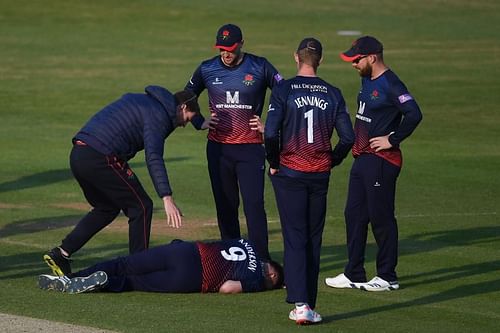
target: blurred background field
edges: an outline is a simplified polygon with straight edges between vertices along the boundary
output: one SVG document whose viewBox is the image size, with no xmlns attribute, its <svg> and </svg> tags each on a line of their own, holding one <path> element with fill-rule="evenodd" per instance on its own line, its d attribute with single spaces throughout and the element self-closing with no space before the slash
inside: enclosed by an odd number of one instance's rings
<svg viewBox="0 0 500 333">
<path fill-rule="evenodd" d="M 500 188 L 500 116 L 498 110 L 500 83 L 500 2 L 492 0 L 380 1 L 251 1 L 21 1 L 0 1 L 0 299 L 0 312 L 127 332 L 161 331 L 284 332 L 297 328 L 287 317 L 290 306 L 284 302 L 285 290 L 249 295 L 164 295 L 147 293 L 62 295 L 39 291 L 36 286 L 36 275 L 48 272 L 41 259 L 44 252 L 58 243 L 89 208 L 69 170 L 68 160 L 72 135 L 97 111 L 126 92 L 140 92 L 149 84 L 163 85 L 172 91 L 182 89 L 199 62 L 218 54 L 212 47 L 218 26 L 231 21 L 243 29 L 246 51 L 267 57 L 287 79 L 296 73 L 292 55 L 302 37 L 314 36 L 323 42 L 324 60 L 318 75 L 342 89 L 352 116 L 355 112 L 359 78 L 349 64 L 343 63 L 337 55 L 348 48 L 355 36 L 341 36 L 338 31 L 353 30 L 376 36 L 384 43 L 386 62 L 406 84 L 424 112 L 424 122 L 403 146 L 405 162 L 399 181 L 396 206 L 400 233 L 400 262 L 398 268 L 402 290 L 379 294 L 327 288 L 322 279 L 340 273 L 346 260 L 343 214 L 351 156 L 332 174 L 327 223 L 324 233 L 318 309 L 326 321 L 308 330 L 330 332 L 443 332 L 494 331 L 500 315 L 500 229 L 498 213 Z M 141 153 L 130 163 L 155 201 L 152 244 L 160 244 L 175 238 L 216 240 L 215 212 L 207 171 L 205 154 L 206 132 L 197 132 L 190 125 L 167 138 L 165 158 L 175 197 L 185 215 L 183 230 L 167 229 L 160 199 L 156 197 Z M 126 219 L 121 217 L 74 256 L 75 269 L 128 252 Z M 269 182 L 265 184 L 272 256 L 281 261 L 283 247 L 273 192 Z M 370 236 L 367 251 L 367 271 L 374 275 L 375 243 Z M 199 101 L 206 112 L 206 92 Z"/>
</svg>

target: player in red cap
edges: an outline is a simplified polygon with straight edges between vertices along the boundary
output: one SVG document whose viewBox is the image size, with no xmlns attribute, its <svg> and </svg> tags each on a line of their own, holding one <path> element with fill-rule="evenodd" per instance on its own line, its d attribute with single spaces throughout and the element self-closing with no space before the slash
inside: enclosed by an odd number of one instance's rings
<svg viewBox="0 0 500 333">
<path fill-rule="evenodd" d="M 195 92 L 198 96 L 207 88 L 209 103 L 209 117 L 197 116 L 192 122 L 197 129 L 209 129 L 206 152 L 210 179 L 217 212 L 217 220 L 222 239 L 240 238 L 239 214 L 240 192 L 248 229 L 248 237 L 255 245 L 257 252 L 264 258 L 269 258 L 267 221 L 264 205 L 264 188 L 265 154 L 262 135 L 263 127 L 260 119 L 267 89 L 275 86 L 282 78 L 276 69 L 265 58 L 241 51 L 244 41 L 240 28 L 233 24 L 226 24 L 219 29 L 216 36 L 215 48 L 219 49 L 220 54 L 201 63 L 188 82 L 185 89 Z"/>
<path fill-rule="evenodd" d="M 422 119 L 422 114 L 416 102 L 405 86 L 392 70 L 385 65 L 383 57 L 383 46 L 375 37 L 365 36 L 356 40 L 348 50 L 340 55 L 343 60 L 351 63 L 361 76 L 362 84 L 357 100 L 358 106 L 354 128 L 356 137 L 352 152 L 355 159 L 351 169 L 348 195 L 345 211 L 345 216 L 347 236 L 348 262 L 343 272 L 335 277 L 326 279 L 326 284 L 335 288 L 358 288 L 371 291 L 385 291 L 398 289 L 399 285 L 395 269 L 398 257 L 398 230 L 394 210 L 396 183 L 402 164 L 402 156 L 399 144 L 412 133 Z M 366 283 L 366 274 L 364 266 L 365 250 L 369 222 L 378 247 L 376 262 L 377 276 Z"/>
</svg>

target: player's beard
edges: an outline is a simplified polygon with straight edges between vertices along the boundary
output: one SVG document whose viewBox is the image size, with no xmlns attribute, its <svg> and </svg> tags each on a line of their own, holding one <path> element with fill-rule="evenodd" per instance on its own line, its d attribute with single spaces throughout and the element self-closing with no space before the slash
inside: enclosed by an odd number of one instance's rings
<svg viewBox="0 0 500 333">
<path fill-rule="evenodd" d="M 237 65 L 240 61 L 242 56 L 242 54 L 240 50 L 236 51 L 238 52 L 233 53 L 226 57 L 224 54 L 221 54 L 221 57 L 222 61 L 225 65 L 229 67 L 233 67 Z"/>
<path fill-rule="evenodd" d="M 372 74 L 372 68 L 371 64 L 367 63 L 364 67 L 359 69 L 358 71 L 360 76 L 362 77 L 366 77 L 370 78 Z"/>
</svg>

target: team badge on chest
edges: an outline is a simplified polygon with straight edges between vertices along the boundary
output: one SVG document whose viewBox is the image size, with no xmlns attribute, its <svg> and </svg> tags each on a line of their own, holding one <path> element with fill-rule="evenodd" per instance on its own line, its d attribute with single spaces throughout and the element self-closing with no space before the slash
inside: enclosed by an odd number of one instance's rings
<svg viewBox="0 0 500 333">
<path fill-rule="evenodd" d="M 250 74 L 246 74 L 243 81 L 242 82 L 247 86 L 253 85 L 253 84 L 255 81 L 253 77 L 254 76 Z"/>
</svg>

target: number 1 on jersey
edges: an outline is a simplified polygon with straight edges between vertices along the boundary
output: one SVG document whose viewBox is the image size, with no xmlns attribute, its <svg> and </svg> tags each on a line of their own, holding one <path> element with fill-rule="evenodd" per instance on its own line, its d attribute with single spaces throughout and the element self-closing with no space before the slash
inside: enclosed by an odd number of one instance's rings
<svg viewBox="0 0 500 333">
<path fill-rule="evenodd" d="M 307 143 L 312 143 L 314 142 L 313 127 L 313 109 L 308 110 L 310 111 L 305 112 L 304 117 L 306 120 L 307 118 Z"/>
</svg>

